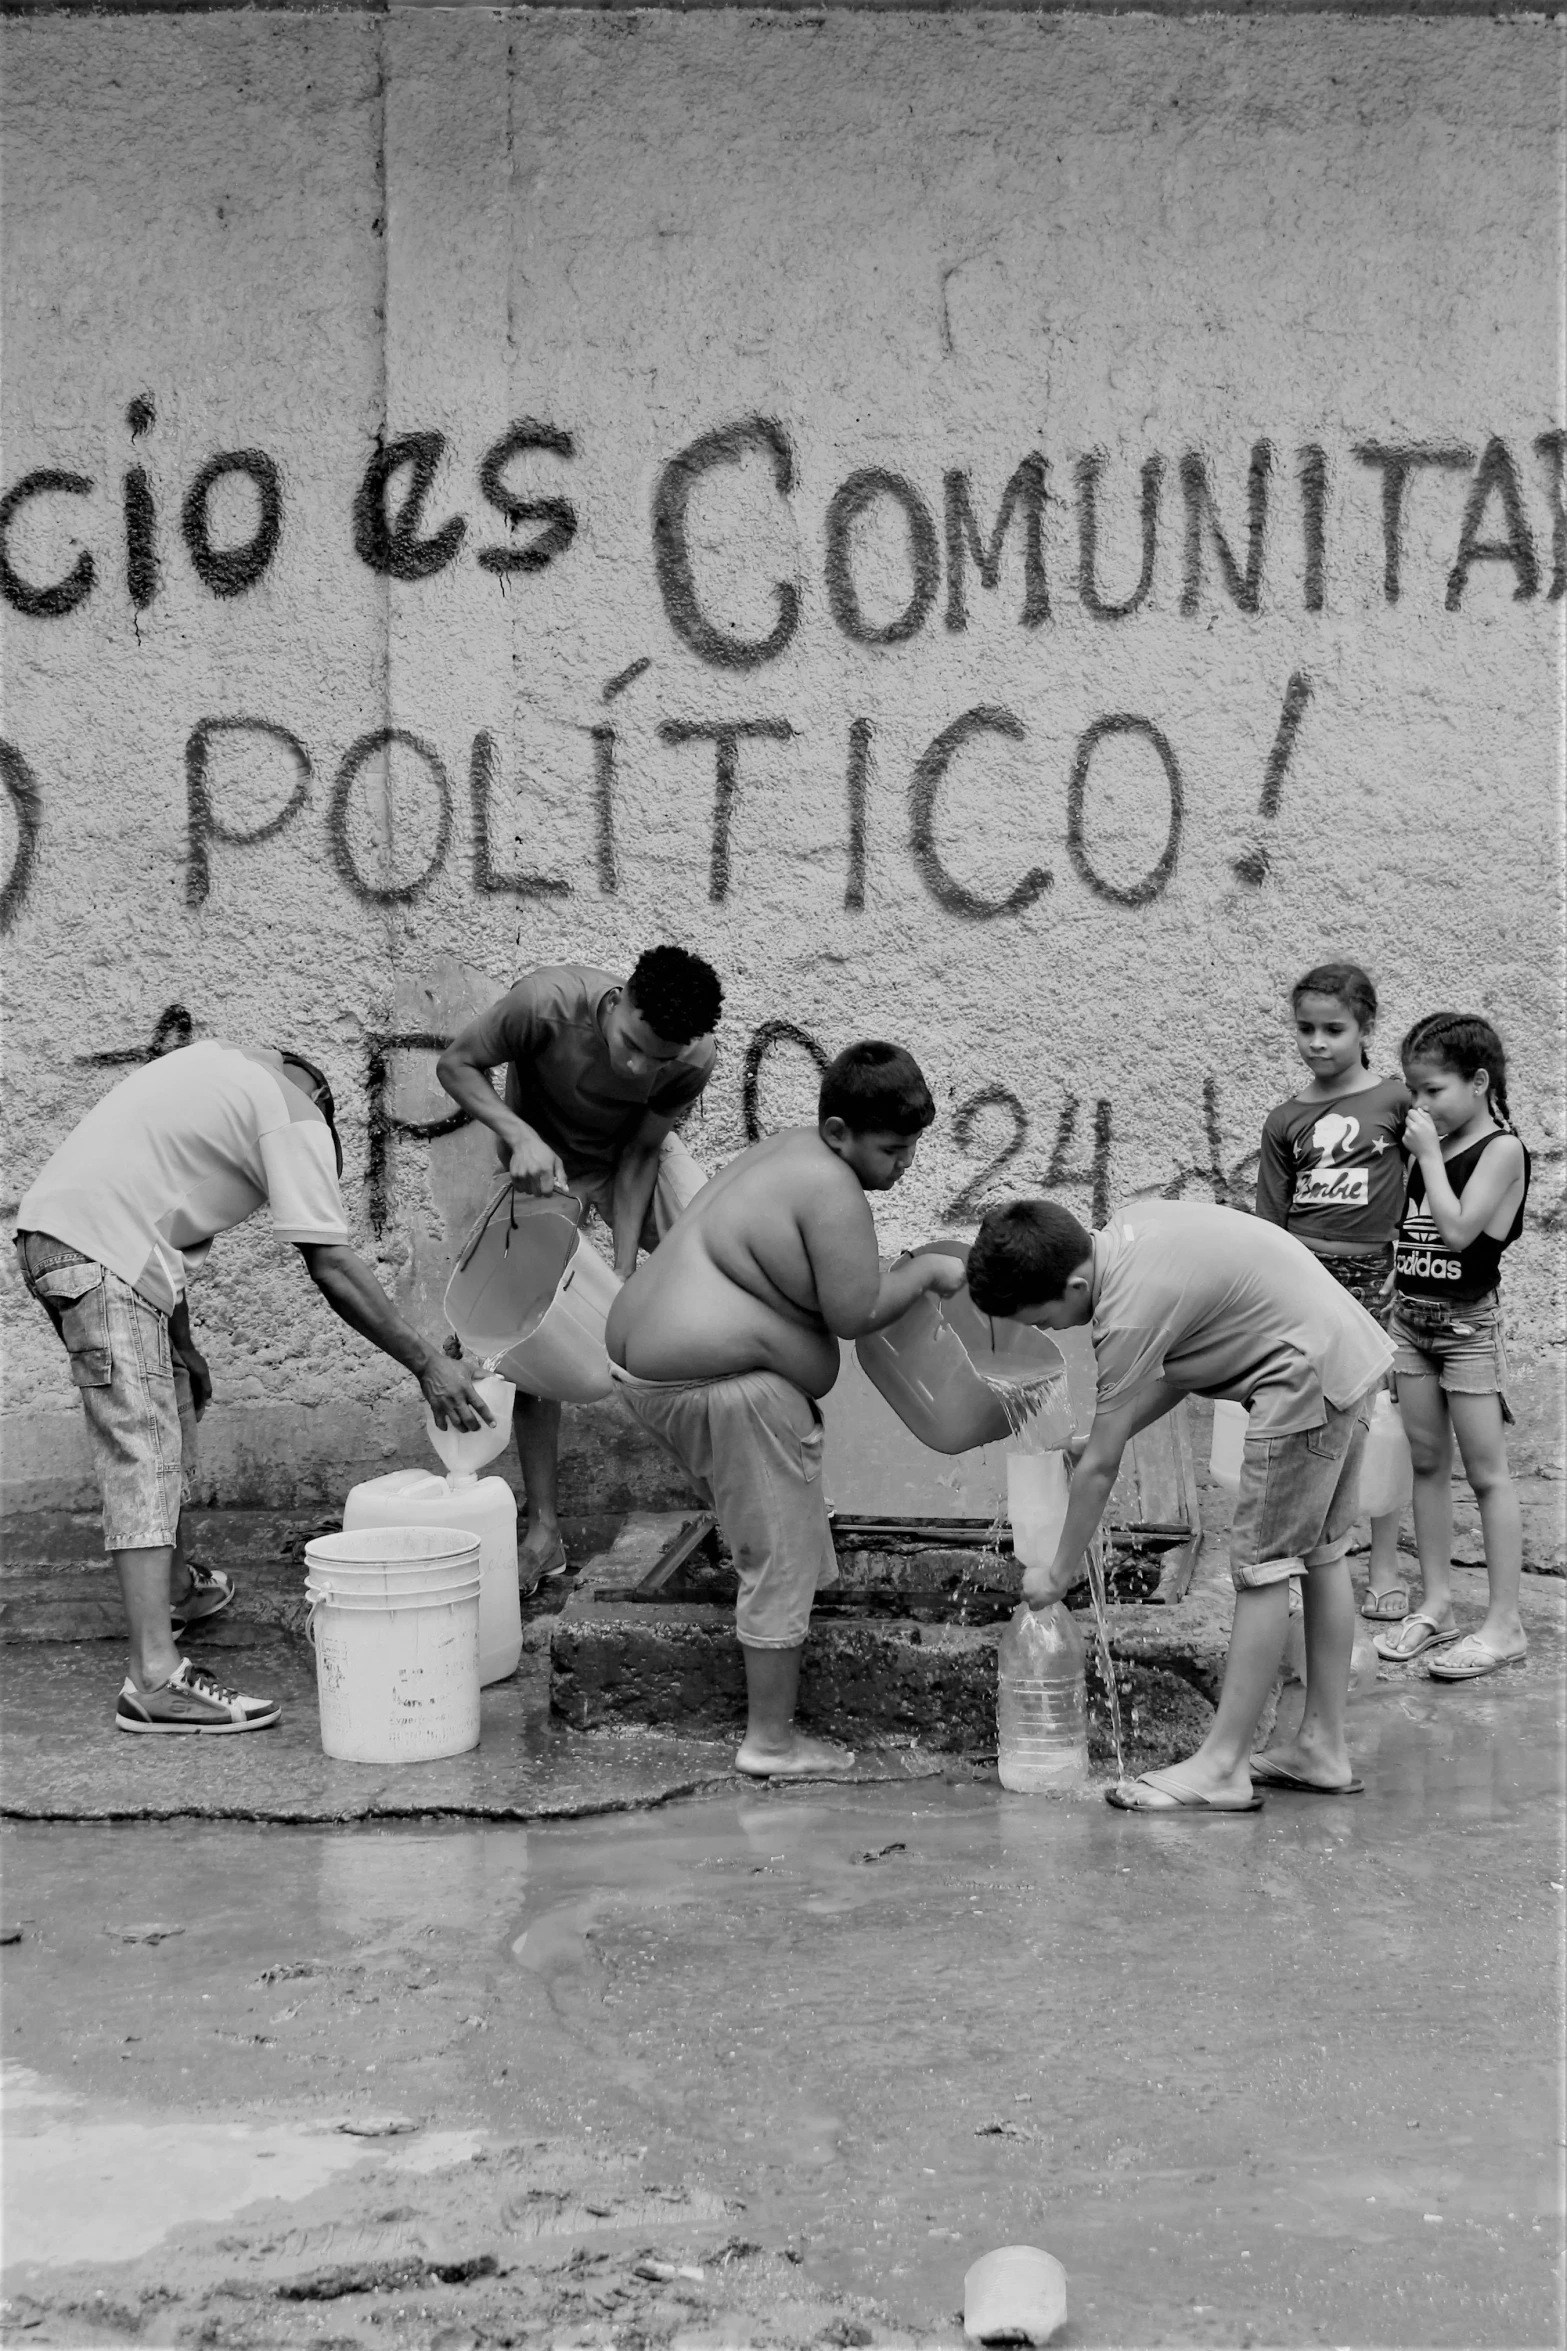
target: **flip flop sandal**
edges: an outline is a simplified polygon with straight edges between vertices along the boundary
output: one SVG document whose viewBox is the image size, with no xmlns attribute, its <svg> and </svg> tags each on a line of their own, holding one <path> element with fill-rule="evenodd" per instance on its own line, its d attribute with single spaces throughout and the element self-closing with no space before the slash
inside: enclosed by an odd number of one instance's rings
<svg viewBox="0 0 1567 2351">
<path fill-rule="evenodd" d="M 1407 1586 L 1395 1585 L 1386 1592 L 1379 1594 L 1368 1591 L 1358 1613 L 1362 1618 L 1374 1622 L 1402 1622 L 1409 1615 L 1409 1592 Z"/>
<path fill-rule="evenodd" d="M 1503 1654 L 1494 1653 L 1474 1634 L 1464 1635 L 1446 1658 L 1432 1662 L 1426 1669 L 1430 1678 L 1456 1682 L 1477 1679 L 1511 1666 L 1522 1665 L 1527 1658 L 1527 1649 Z"/>
<path fill-rule="evenodd" d="M 1423 1611 L 1415 1611 L 1404 1617 L 1400 1630 L 1402 1634 L 1415 1625 L 1426 1627 L 1424 1634 L 1411 1645 L 1399 1645 L 1400 1635 L 1380 1635 L 1374 1638 L 1373 1646 L 1380 1657 L 1394 1663 L 1409 1663 L 1430 1649 L 1454 1643 L 1461 1638 L 1459 1627 L 1444 1628 Z"/>
<path fill-rule="evenodd" d="M 1215 1801 L 1196 1792 L 1154 1784 L 1145 1774 L 1133 1779 L 1121 1781 L 1106 1791 L 1106 1801 L 1114 1808 L 1131 1813 L 1166 1814 L 1189 1812 L 1227 1813 L 1253 1813 L 1263 1809 L 1263 1798 L 1255 1793 L 1243 1802 Z"/>
<path fill-rule="evenodd" d="M 1279 1765 L 1271 1764 L 1263 1755 L 1255 1754 L 1249 1758 L 1250 1775 L 1254 1783 L 1283 1790 L 1329 1797 L 1352 1796 L 1364 1793 L 1364 1783 L 1357 1775 L 1345 1784 L 1331 1785 L 1312 1781 Z"/>
<path fill-rule="evenodd" d="M 526 1600 L 536 1594 L 544 1583 L 556 1580 L 567 1572 L 568 1560 L 563 1541 L 559 1541 L 542 1563 L 535 1568 L 529 1581 L 521 1580 L 526 1571 L 519 1561 L 519 1597 Z"/>
</svg>

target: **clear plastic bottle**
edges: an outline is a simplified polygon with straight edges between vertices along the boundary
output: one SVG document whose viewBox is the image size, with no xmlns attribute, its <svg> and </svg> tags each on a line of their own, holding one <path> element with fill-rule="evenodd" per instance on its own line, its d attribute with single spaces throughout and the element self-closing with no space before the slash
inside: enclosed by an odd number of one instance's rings
<svg viewBox="0 0 1567 2351">
<path fill-rule="evenodd" d="M 1069 1793 L 1087 1786 L 1089 1778 L 1084 1643 L 1069 1610 L 1060 1601 L 1040 1611 L 1021 1605 L 1003 1631 L 998 1656 L 998 1761 L 1002 1786 L 1018 1792 Z"/>
</svg>

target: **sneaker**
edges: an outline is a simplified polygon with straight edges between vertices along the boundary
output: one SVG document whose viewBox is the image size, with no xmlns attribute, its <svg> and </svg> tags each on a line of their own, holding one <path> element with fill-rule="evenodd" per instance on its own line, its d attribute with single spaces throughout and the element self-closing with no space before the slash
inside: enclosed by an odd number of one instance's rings
<svg viewBox="0 0 1567 2351">
<path fill-rule="evenodd" d="M 215 1677 L 186 1658 L 166 1682 L 148 1691 L 139 1690 L 128 1676 L 123 1684 L 115 1717 L 120 1730 L 141 1734 L 166 1735 L 239 1733 L 268 1727 L 280 1719 L 279 1703 L 240 1693 L 218 1683 Z"/>
<path fill-rule="evenodd" d="M 235 1595 L 234 1580 L 223 1572 L 211 1570 L 197 1560 L 187 1560 L 187 1566 L 191 1581 L 189 1590 L 180 1601 L 171 1605 L 170 1617 L 173 1630 L 178 1633 L 217 1614 L 231 1603 Z"/>
</svg>

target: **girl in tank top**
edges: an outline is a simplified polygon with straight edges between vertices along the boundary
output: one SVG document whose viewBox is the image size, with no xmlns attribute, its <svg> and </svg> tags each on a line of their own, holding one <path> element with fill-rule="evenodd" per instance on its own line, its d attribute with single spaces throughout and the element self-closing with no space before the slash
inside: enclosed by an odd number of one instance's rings
<svg viewBox="0 0 1567 2351">
<path fill-rule="evenodd" d="M 1315 967 L 1294 984 L 1290 998 L 1297 1050 L 1310 1075 L 1303 1088 L 1269 1112 L 1261 1137 L 1256 1215 L 1284 1227 L 1303 1243 L 1346 1290 L 1380 1322 L 1387 1315 L 1393 1248 L 1405 1188 L 1398 1139 L 1411 1097 L 1401 1078 L 1377 1079 L 1371 1075 L 1369 1048 L 1379 1008 L 1370 976 L 1354 963 L 1334 962 Z M 1392 1623 L 1406 1617 L 1410 1595 L 1397 1558 L 1398 1513 L 1372 1519 L 1369 1588 L 1360 1613 L 1375 1622 Z"/>
<path fill-rule="evenodd" d="M 1413 1101 L 1403 1131 L 1410 1172 L 1394 1260 L 1394 1379 L 1414 1464 L 1414 1519 L 1423 1585 L 1421 1609 L 1375 1643 L 1383 1657 L 1402 1662 L 1429 1651 L 1428 1674 L 1441 1681 L 1470 1680 L 1522 1661 L 1527 1647 L 1519 1613 L 1522 1540 L 1520 1513 L 1505 1454 L 1506 1366 L 1500 1323 L 1498 1282 L 1501 1255 L 1520 1234 L 1530 1177 L 1530 1156 L 1511 1126 L 1506 1099 L 1506 1060 L 1498 1033 L 1479 1016 L 1437 1013 L 1415 1024 L 1403 1041 L 1400 1057 Z M 1479 1504 L 1489 1585 L 1489 1610 L 1479 1627 L 1461 1635 L 1453 1616 L 1451 1577 L 1451 1459 L 1455 1436 L 1465 1475 Z"/>
</svg>

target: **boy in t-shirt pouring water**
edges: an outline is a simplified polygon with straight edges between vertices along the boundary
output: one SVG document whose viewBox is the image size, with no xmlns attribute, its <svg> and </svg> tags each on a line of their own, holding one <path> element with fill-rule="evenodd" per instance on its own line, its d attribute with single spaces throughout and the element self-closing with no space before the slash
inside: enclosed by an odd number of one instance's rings
<svg viewBox="0 0 1567 2351">
<path fill-rule="evenodd" d="M 1331 1795 L 1358 1792 L 1344 1737 L 1356 1608 L 1346 1558 L 1371 1399 L 1394 1355 L 1387 1336 L 1306 1247 L 1276 1226 L 1222 1207 L 1158 1201 L 1137 1204 L 1092 1236 L 1060 1205 L 1021 1200 L 987 1213 L 969 1258 L 969 1294 L 978 1309 L 1055 1330 L 1091 1325 L 1098 1394 L 1090 1435 L 1080 1443 L 1065 1523 L 1053 1564 L 1024 1573 L 1023 1597 L 1038 1607 L 1062 1598 L 1077 1580 L 1131 1438 L 1192 1392 L 1243 1402 L 1251 1416 L 1230 1548 L 1236 1603 L 1230 1648 L 1214 1724 L 1194 1755 L 1111 1788 L 1108 1801 L 1127 1812 L 1256 1811 L 1255 1782 Z M 1305 1583 L 1306 1699 L 1299 1730 L 1288 1744 L 1254 1756 L 1250 1747 L 1284 1654 L 1290 1578 Z"/>
</svg>

